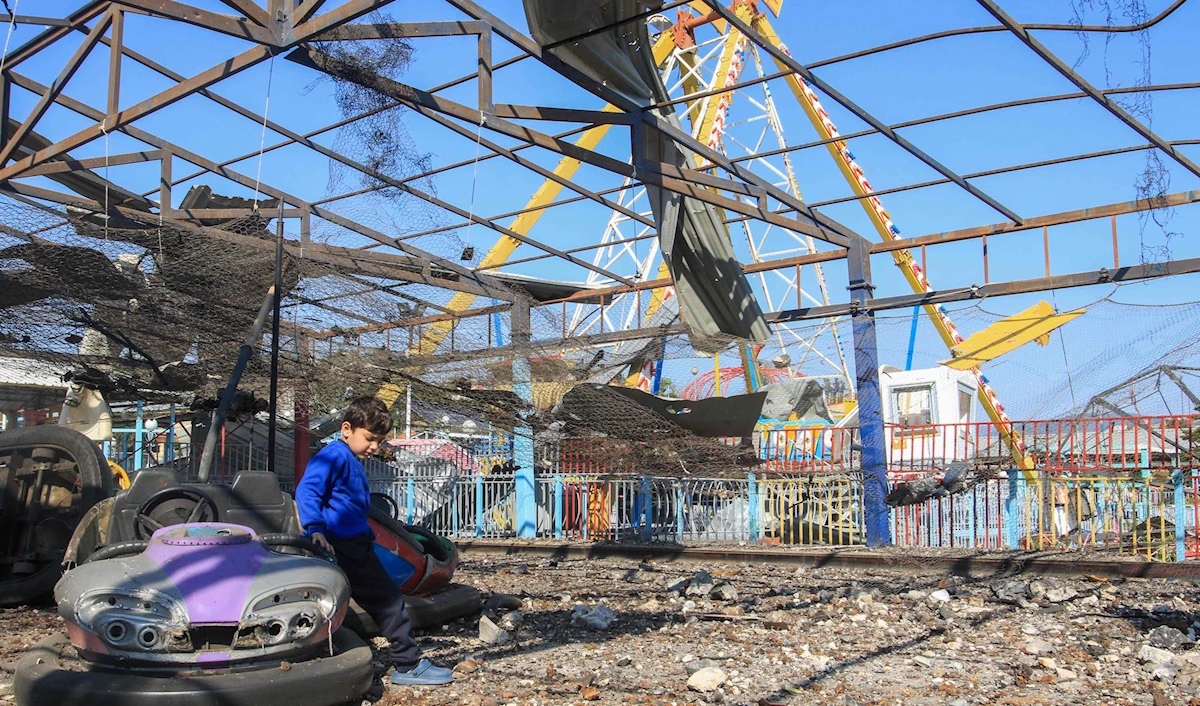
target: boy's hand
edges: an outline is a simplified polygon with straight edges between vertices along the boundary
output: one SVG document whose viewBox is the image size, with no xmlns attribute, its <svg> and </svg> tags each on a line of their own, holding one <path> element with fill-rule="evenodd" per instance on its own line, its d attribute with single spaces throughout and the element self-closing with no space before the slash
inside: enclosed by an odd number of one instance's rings
<svg viewBox="0 0 1200 706">
<path fill-rule="evenodd" d="M 316 532 L 311 535 L 313 542 L 328 552 L 331 556 L 335 554 L 335 550 L 325 537 L 323 533 Z"/>
</svg>

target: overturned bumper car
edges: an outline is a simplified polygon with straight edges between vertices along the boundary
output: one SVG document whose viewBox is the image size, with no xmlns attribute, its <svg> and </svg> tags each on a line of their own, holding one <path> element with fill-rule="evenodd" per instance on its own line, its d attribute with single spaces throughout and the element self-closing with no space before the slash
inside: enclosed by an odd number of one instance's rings
<svg viewBox="0 0 1200 706">
<path fill-rule="evenodd" d="M 18 605 L 35 600 L 49 593 L 61 575 L 63 559 L 74 530 L 88 509 L 112 494 L 113 481 L 99 448 L 79 432 L 56 426 L 36 426 L 0 433 L 0 606 Z"/>
</svg>

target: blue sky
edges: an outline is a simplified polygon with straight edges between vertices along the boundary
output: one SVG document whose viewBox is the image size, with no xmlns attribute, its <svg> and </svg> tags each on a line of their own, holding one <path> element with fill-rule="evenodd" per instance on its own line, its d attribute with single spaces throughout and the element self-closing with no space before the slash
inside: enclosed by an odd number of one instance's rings
<svg viewBox="0 0 1200 706">
<path fill-rule="evenodd" d="M 1078 90 L 1009 33 L 1000 32 L 941 40 L 816 69 L 816 74 L 888 124 L 1004 101 Z M 964 174 L 1058 156 L 1142 144 L 1143 139 L 1090 100 L 1079 99 L 999 111 L 902 130 L 904 136 L 952 169 Z M 962 0 L 852 0 L 836 4 L 787 1 L 775 24 L 795 57 L 807 64 L 879 44 L 952 28 L 996 24 L 979 3 Z M 1135 199 L 1146 152 L 972 180 L 973 184 L 1025 217 Z M 1089 35 L 1088 54 L 1077 69 L 1097 87 L 1129 86 L 1142 79 L 1156 84 L 1197 81 L 1193 29 L 1200 25 L 1200 4 L 1190 2 L 1146 34 Z M 332 104 L 332 84 L 280 57 L 220 83 L 214 90 L 259 112 L 269 105 L 270 118 L 302 133 L 341 118 Z M 254 152 L 264 142 L 261 127 L 200 97 L 191 97 L 139 122 L 138 126 L 206 155 L 221 159 Z M 164 20 L 130 16 L 126 31 L 127 45 L 185 75 L 192 75 L 249 47 L 243 42 Z M 542 181 L 535 174 L 498 158 L 437 176 L 437 194 L 465 209 L 486 215 L 518 210 Z M 905 237 L 1004 221 L 1004 217 L 955 186 L 946 185 L 884 196 L 883 201 Z M 1200 256 L 1194 235 L 1200 207 L 1175 208 L 1165 229 L 1130 215 L 1118 219 L 1122 265 L 1157 260 Z M 599 109 L 600 101 L 530 59 L 496 74 L 496 101 Z M 235 167 L 312 201 L 328 195 L 328 160 L 302 148 L 290 147 Z M 1110 223 L 1104 219 L 1050 229 L 1052 272 L 1056 274 L 1112 267 Z M 876 189 L 933 179 L 937 173 L 877 134 L 851 141 L 851 148 Z M 415 40 L 416 56 L 404 80 L 425 89 L 470 72 L 475 64 L 472 39 Z M 531 234 L 562 249 L 598 241 L 609 212 L 587 202 L 550 211 Z M 1043 276 L 1042 232 L 1032 231 L 989 241 L 989 273 L 992 281 Z M 929 277 L 936 289 L 984 283 L 977 240 L 928 250 Z M 1167 139 L 1194 139 L 1200 90 L 1154 93 L 1152 127 Z M 823 147 L 793 155 L 804 198 L 815 203 L 851 193 Z M 403 118 L 415 145 L 438 165 L 474 157 L 476 144 L 410 113 Z M 1021 22 L 1068 23 L 1079 5 L 1085 23 L 1104 23 L 1103 1 L 1003 0 L 1000 4 Z M 1194 301 L 1194 278 L 1183 277 L 1121 288 L 1118 299 L 1140 303 Z M 66 94 L 102 107 L 108 52 L 93 55 L 67 87 Z M 815 140 L 816 134 L 780 80 L 770 83 L 789 145 Z M 124 62 L 122 108 L 164 89 L 170 82 L 128 61 Z M 78 34 L 23 65 L 19 71 L 48 84 L 81 39 Z M 485 252 L 497 236 L 479 226 L 419 242 L 439 254 L 455 255 L 465 241 Z M 457 11 L 437 1 L 419 3 L 399 1 L 385 9 L 397 21 L 453 19 Z M 404 213 L 370 215 L 376 225 L 409 232 L 457 218 L 431 210 L 417 220 Z M 1072 32 L 1040 32 L 1036 35 L 1070 65 L 1084 55 L 1085 43 Z M 55 108 L 38 130 L 59 139 L 89 124 L 68 111 Z M 879 297 L 909 292 L 885 256 L 873 261 Z M 821 210 L 876 240 L 859 205 L 844 202 Z M 115 135 L 76 151 L 85 157 L 143 148 L 127 137 Z M 79 5 L 73 0 L 23 0 L 22 13 L 63 16 Z M 1054 302 L 1063 309 L 1084 305 L 1108 293 L 1111 287 L 1057 292 Z M 1163 156 L 1172 192 L 1200 188 L 1200 179 Z M 483 5 L 523 31 L 527 28 L 519 1 L 493 0 Z M 114 168 L 109 176 L 120 183 L 153 183 L 154 169 L 137 165 Z M 843 134 L 866 126 L 824 95 L 822 101 Z M 618 177 L 587 166 L 578 174 L 580 183 L 598 190 L 618 185 Z M 628 157 L 628 139 L 614 129 L 599 150 L 623 159 Z M 513 268 L 524 274 L 581 279 L 545 262 Z M 1002 314 L 1020 310 L 1039 297 L 1012 297 L 987 303 Z M 844 271 L 835 264 L 826 269 L 835 300 L 844 300 Z M 474 86 L 469 83 L 442 94 L 473 106 Z M 19 90 L 12 101 L 16 116 L 28 110 L 35 98 Z M 558 157 L 531 149 L 524 154 L 551 169 Z M 516 55 L 514 48 L 497 38 L 496 61 Z M 1144 9 L 1153 16 L 1168 5 L 1167 0 L 1146 0 Z M 9 44 L 16 46 L 35 30 L 19 26 Z M 216 0 L 196 0 L 196 5 L 220 12 L 228 9 Z M 750 110 L 748 101 L 735 102 L 730 121 Z M 333 206 L 358 216 L 367 206 L 348 203 Z M 543 122 L 536 127 L 552 133 L 572 126 Z M 1200 161 L 1200 146 L 1184 146 L 1179 151 Z M 244 196 L 246 190 L 226 183 L 216 190 Z M 336 242 L 355 245 L 363 240 L 341 233 Z M 921 340 L 932 340 L 928 323 L 922 323 Z M 484 132 L 487 137 L 507 146 L 513 141 Z M 1143 38 L 1150 45 L 1149 61 L 1143 61 Z M 176 175 L 191 173 L 187 165 L 176 164 Z M 268 129 L 265 144 L 281 139 Z M 332 132 L 317 141 L 333 144 Z"/>
</svg>

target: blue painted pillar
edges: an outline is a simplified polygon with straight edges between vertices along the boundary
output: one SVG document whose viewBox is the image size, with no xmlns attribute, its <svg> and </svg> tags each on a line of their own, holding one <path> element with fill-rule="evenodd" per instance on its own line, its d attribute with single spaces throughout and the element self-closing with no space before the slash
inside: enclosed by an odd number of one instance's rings
<svg viewBox="0 0 1200 706">
<path fill-rule="evenodd" d="M 165 462 L 169 464 L 174 462 L 175 458 L 174 452 L 176 416 L 175 409 L 175 403 L 170 403 L 170 415 L 169 426 L 166 437 L 166 448 L 164 454 Z"/>
<path fill-rule="evenodd" d="M 652 494 L 651 481 L 649 476 L 643 476 L 639 493 L 641 534 L 642 541 L 650 541 L 652 536 Z"/>
<path fill-rule="evenodd" d="M 484 496 L 483 475 L 476 474 L 474 477 L 475 488 L 475 513 L 476 525 L 475 536 L 481 539 L 483 535 L 484 515 Z"/>
<path fill-rule="evenodd" d="M 1175 534 L 1175 558 L 1177 562 L 1182 562 L 1186 557 L 1185 537 L 1186 533 L 1186 499 L 1184 491 L 1183 470 L 1175 469 L 1172 473 L 1172 480 L 1174 488 L 1174 512 Z"/>
<path fill-rule="evenodd" d="M 678 543 L 682 543 L 684 527 L 684 496 L 682 486 L 677 484 L 675 488 L 675 501 L 676 539 Z"/>
<path fill-rule="evenodd" d="M 748 475 L 748 516 L 749 542 L 757 542 L 761 535 L 760 531 L 761 519 L 761 508 L 755 474 L 751 472 Z"/>
<path fill-rule="evenodd" d="M 1008 496 L 1005 501 L 1004 512 L 1004 536 L 1006 549 L 1019 549 L 1020 539 L 1020 528 L 1019 524 L 1021 504 L 1019 470 L 1011 469 L 1007 472 L 1008 478 Z"/>
<path fill-rule="evenodd" d="M 451 492 L 451 536 L 457 538 L 459 535 L 459 512 L 460 508 L 459 497 L 459 486 L 457 477 L 452 477 L 450 482 Z"/>
<path fill-rule="evenodd" d="M 140 398 L 137 403 L 137 414 L 135 426 L 134 468 L 135 471 L 142 469 L 145 465 L 144 459 L 145 451 L 145 435 L 146 431 L 144 425 L 144 402 Z"/>
<path fill-rule="evenodd" d="M 1150 478 L 1151 474 L 1149 466 L 1149 453 L 1148 449 L 1139 452 L 1139 464 L 1140 470 L 1139 475 L 1145 481 L 1139 487 L 1142 501 L 1138 506 L 1138 523 L 1146 522 L 1150 516 L 1151 505 L 1148 479 Z"/>
<path fill-rule="evenodd" d="M 415 479 L 413 475 L 409 475 L 407 479 L 406 490 L 406 515 L 408 524 L 413 524 L 415 521 Z"/>
<path fill-rule="evenodd" d="M 882 402 L 878 368 L 877 342 L 874 315 L 867 307 L 871 299 L 872 289 L 869 256 L 869 243 L 859 236 L 851 239 L 847 257 L 854 343 L 857 402 L 860 433 L 862 471 L 863 475 L 866 540 L 869 546 L 891 545 L 892 541 L 888 520 L 889 514 L 885 499 L 888 492 L 886 469 L 886 448 L 882 414 Z"/>
<path fill-rule="evenodd" d="M 535 538 L 537 530 L 537 513 L 533 437 L 532 430 L 525 424 L 514 429 L 513 448 L 514 461 L 519 468 L 515 476 L 515 517 L 517 536 L 521 538 Z M 511 309 L 511 319 L 513 391 L 522 402 L 532 406 L 532 382 L 530 361 L 527 356 L 530 337 L 529 301 L 518 296 Z"/>
<path fill-rule="evenodd" d="M 563 539 L 563 511 L 564 489 L 563 480 L 561 475 L 555 475 L 553 481 L 554 509 L 554 518 L 553 520 L 555 539 Z"/>
</svg>

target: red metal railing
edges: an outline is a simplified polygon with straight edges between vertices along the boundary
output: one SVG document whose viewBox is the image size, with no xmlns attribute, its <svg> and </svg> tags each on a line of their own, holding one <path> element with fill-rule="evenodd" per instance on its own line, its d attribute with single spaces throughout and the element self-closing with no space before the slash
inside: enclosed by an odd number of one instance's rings
<svg viewBox="0 0 1200 706">
<path fill-rule="evenodd" d="M 1014 423 L 1037 467 L 1042 472 L 1089 472 L 1139 468 L 1200 468 L 1200 448 L 1193 449 L 1192 430 L 1200 425 L 1200 415 L 1174 415 L 1023 421 Z M 1008 469 L 1014 464 L 997 424 L 990 422 L 906 426 L 885 424 L 885 444 L 888 474 L 899 480 L 943 470 L 953 463 L 966 463 L 979 468 Z M 754 432 L 753 449 L 762 463 L 757 472 L 788 475 L 850 472 L 859 469 L 859 453 L 851 448 L 860 439 L 857 427 L 778 426 Z M 637 460 L 647 442 L 591 438 L 563 440 L 560 456 L 560 473 L 603 474 L 641 473 Z"/>
</svg>

